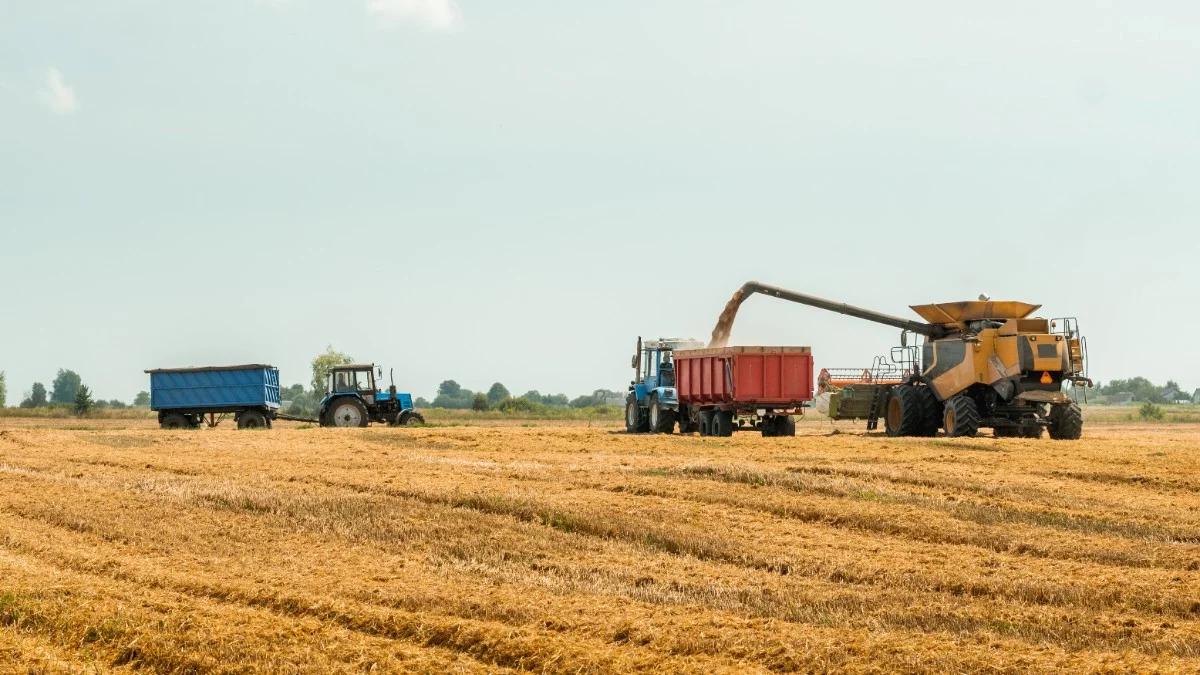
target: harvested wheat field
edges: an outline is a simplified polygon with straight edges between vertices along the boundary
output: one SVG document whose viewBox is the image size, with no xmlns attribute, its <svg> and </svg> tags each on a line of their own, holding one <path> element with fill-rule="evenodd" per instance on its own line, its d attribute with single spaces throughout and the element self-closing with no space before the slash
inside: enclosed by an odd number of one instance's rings
<svg viewBox="0 0 1200 675">
<path fill-rule="evenodd" d="M 634 436 L 585 425 L 474 427 L 161 431 L 137 420 L 66 430 L 67 420 L 0 427 L 0 662 L 19 670 L 208 672 L 357 671 L 493 672 L 722 671 L 944 671 L 1131 670 L 1196 671 L 1200 665 L 1200 426 L 1092 427 L 1082 442 L 978 439 L 894 439 L 855 432 L 830 435 L 828 424 L 804 423 L 797 438 Z"/>
</svg>

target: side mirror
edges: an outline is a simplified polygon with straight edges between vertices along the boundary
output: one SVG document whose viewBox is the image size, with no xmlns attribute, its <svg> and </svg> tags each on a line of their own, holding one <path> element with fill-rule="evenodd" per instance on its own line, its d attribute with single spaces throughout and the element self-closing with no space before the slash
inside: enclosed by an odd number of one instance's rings
<svg viewBox="0 0 1200 675">
<path fill-rule="evenodd" d="M 382 367 L 378 365 L 377 370 L 377 376 L 380 380 L 382 377 Z"/>
<path fill-rule="evenodd" d="M 902 347 L 907 347 L 907 331 L 902 331 L 900 341 Z"/>
<path fill-rule="evenodd" d="M 638 354 L 634 354 L 631 360 L 631 368 L 635 368 L 636 369 L 638 365 Z"/>
</svg>

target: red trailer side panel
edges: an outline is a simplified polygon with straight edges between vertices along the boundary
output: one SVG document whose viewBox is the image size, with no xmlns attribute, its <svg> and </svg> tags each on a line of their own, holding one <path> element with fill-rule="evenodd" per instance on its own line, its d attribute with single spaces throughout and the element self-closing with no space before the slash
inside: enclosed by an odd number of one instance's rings
<svg viewBox="0 0 1200 675">
<path fill-rule="evenodd" d="M 813 399 L 813 373 L 811 351 L 806 347 L 727 347 L 716 349 L 682 350 L 675 352 L 677 380 L 676 387 L 679 400 L 683 403 L 695 405 L 731 405 L 751 407 L 795 407 Z"/>
</svg>

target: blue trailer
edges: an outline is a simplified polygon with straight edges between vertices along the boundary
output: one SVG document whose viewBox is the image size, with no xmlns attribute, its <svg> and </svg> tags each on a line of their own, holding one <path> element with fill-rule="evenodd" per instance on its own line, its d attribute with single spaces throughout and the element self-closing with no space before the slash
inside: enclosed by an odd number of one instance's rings
<svg viewBox="0 0 1200 675">
<path fill-rule="evenodd" d="M 312 419 L 281 414 L 279 369 L 262 363 L 236 366 L 160 369 L 144 371 L 150 375 L 151 409 L 158 412 L 160 425 L 165 429 L 196 428 L 203 424 L 214 426 L 231 414 L 239 428 L 271 428 L 273 420 L 282 419 L 315 423 L 324 426 L 366 427 L 371 421 L 397 426 L 424 425 L 425 419 L 414 407 L 411 394 L 399 392 L 393 382 L 385 391 L 377 388 L 376 370 L 382 378 L 382 369 L 370 364 L 352 364 L 335 366 L 328 372 L 325 395 L 320 404 L 319 418 Z"/>
<path fill-rule="evenodd" d="M 161 427 L 166 429 L 197 428 L 204 422 L 213 427 L 226 416 L 233 415 L 238 428 L 269 428 L 275 418 L 279 418 L 280 401 L 279 370 L 273 366 L 261 364 L 248 365 L 146 370 L 150 377 L 151 409 L 157 412 Z"/>
</svg>

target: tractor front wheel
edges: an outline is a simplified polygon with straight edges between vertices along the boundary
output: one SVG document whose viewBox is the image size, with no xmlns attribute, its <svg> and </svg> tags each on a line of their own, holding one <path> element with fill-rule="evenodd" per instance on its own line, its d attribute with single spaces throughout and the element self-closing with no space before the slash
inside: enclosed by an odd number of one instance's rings
<svg viewBox="0 0 1200 675">
<path fill-rule="evenodd" d="M 1052 439 L 1061 440 L 1076 440 L 1081 439 L 1083 423 L 1082 412 L 1078 404 L 1072 402 L 1064 404 L 1053 405 L 1050 410 L 1048 431 Z"/>
<path fill-rule="evenodd" d="M 625 416 L 627 433 L 643 433 L 649 430 L 649 426 L 645 415 L 638 404 L 636 398 L 632 397 L 627 399 L 626 412 Z"/>
</svg>

